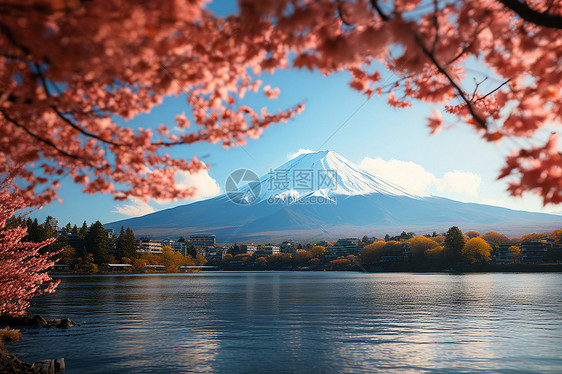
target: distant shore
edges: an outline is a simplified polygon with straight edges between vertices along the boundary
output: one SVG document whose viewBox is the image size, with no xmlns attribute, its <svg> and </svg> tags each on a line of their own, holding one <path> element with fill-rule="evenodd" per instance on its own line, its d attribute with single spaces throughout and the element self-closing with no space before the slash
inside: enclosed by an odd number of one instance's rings
<svg viewBox="0 0 562 374">
<path fill-rule="evenodd" d="M 373 273 L 382 273 L 387 272 L 391 273 L 398 272 L 433 273 L 516 273 L 549 272 L 562 272 L 562 264 L 461 264 L 452 267 L 424 266 L 421 264 L 397 263 L 386 263 L 388 264 L 355 266 L 347 269 L 337 269 L 333 270 L 321 268 L 314 268 L 283 266 L 259 266 L 238 264 L 228 265 L 222 267 L 215 270 L 203 270 L 204 273 L 212 272 L 231 271 L 349 271 Z M 136 272 L 118 271 L 100 271 L 95 274 L 77 271 L 53 271 L 48 274 L 55 276 L 62 275 L 81 275 L 86 276 L 91 275 L 132 274 L 174 274 L 193 273 L 194 271 L 167 272 L 163 271 Z"/>
</svg>

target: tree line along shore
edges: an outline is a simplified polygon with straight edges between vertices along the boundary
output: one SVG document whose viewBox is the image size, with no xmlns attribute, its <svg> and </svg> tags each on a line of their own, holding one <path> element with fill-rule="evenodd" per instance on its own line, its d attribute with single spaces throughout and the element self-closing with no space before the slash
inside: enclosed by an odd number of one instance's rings
<svg viewBox="0 0 562 374">
<path fill-rule="evenodd" d="M 518 238 L 511 238 L 494 231 L 481 234 L 475 231 L 462 232 L 456 225 L 443 234 L 434 233 L 417 236 L 412 232 L 380 238 L 364 236 L 360 239 L 349 238 L 312 244 L 288 241 L 278 250 L 270 250 L 278 247 L 271 245 L 259 245 L 255 246 L 236 244 L 225 246 L 217 245 L 212 257 L 182 237 L 177 240 L 184 243 L 181 252 L 164 245 L 158 253 L 139 252 L 139 243 L 132 229 L 122 227 L 118 236 L 107 230 L 98 221 L 88 226 L 85 221 L 80 228 L 69 223 L 58 231 L 52 226 L 53 218 L 48 216 L 44 224 L 30 219 L 17 221 L 28 229 L 24 241 L 41 242 L 50 238 L 56 238 L 54 242 L 42 249 L 46 252 L 57 252 L 58 261 L 55 265 L 54 273 L 79 273 L 92 274 L 110 272 L 122 272 L 126 273 L 198 271 L 202 269 L 243 270 L 346 270 L 369 271 L 438 271 L 456 269 L 471 271 L 544 271 L 560 269 L 562 261 L 562 228 L 546 233 L 530 233 Z"/>
</svg>

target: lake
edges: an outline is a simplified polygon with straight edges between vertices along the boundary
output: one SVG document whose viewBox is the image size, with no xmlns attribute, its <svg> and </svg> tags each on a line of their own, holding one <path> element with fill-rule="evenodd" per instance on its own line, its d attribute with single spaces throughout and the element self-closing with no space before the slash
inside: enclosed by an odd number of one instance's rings
<svg viewBox="0 0 562 374">
<path fill-rule="evenodd" d="M 458 275 L 440 274 L 325 272 L 209 272 L 196 274 L 79 276 L 63 277 L 56 293 L 35 299 L 31 311 L 49 318 L 70 318 L 82 325 L 66 329 L 27 328 L 20 341 L 9 345 L 9 349 L 27 361 L 65 357 L 68 373 L 165 373 L 188 372 L 244 373 L 267 372 L 282 373 L 461 372 L 562 373 L 562 273 L 505 274 L 501 273 Z"/>
</svg>

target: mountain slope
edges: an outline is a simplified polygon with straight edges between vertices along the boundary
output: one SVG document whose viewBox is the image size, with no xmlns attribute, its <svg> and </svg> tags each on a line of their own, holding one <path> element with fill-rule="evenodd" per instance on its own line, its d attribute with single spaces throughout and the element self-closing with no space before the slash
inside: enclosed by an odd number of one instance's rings
<svg viewBox="0 0 562 374">
<path fill-rule="evenodd" d="M 454 224 L 464 229 L 474 229 L 484 231 L 495 230 L 514 235 L 534 231 L 546 231 L 562 227 L 562 217 L 553 215 L 520 211 L 486 205 L 460 202 L 438 197 L 416 195 L 371 174 L 331 150 L 301 155 L 258 179 L 245 183 L 221 196 L 105 225 L 109 228 L 118 229 L 122 226 L 129 226 L 139 235 L 151 235 L 155 237 L 176 237 L 193 233 L 215 233 L 218 242 L 276 241 L 289 238 L 302 240 L 331 239 L 344 236 L 381 235 L 407 230 L 423 234 L 429 231 L 443 231 Z"/>
</svg>

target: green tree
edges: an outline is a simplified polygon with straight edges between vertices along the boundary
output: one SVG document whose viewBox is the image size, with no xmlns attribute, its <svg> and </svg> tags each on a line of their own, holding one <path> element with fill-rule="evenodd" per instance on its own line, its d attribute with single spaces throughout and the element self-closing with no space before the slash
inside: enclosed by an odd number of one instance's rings
<svg viewBox="0 0 562 374">
<path fill-rule="evenodd" d="M 63 248 L 63 249 L 61 253 L 61 261 L 60 259 L 61 264 L 63 264 L 67 265 L 69 270 L 75 270 L 77 265 L 77 261 L 76 252 L 75 248 L 69 245 L 68 245 Z"/>
<path fill-rule="evenodd" d="M 125 236 L 124 240 L 122 244 L 122 249 L 123 257 L 131 258 L 135 258 L 138 254 L 137 252 L 138 248 L 138 243 L 134 234 L 133 230 L 129 227 L 125 230 Z"/>
<path fill-rule="evenodd" d="M 465 238 L 461 230 L 456 226 L 452 226 L 447 232 L 445 236 L 444 246 L 445 248 L 445 254 L 448 259 L 453 261 L 460 259 L 462 250 L 465 244 Z"/>
<path fill-rule="evenodd" d="M 62 233 L 60 234 L 62 235 L 57 236 L 56 240 L 48 246 L 46 247 L 46 251 L 49 252 L 58 252 L 60 251 L 68 245 L 66 234 Z"/>
<path fill-rule="evenodd" d="M 68 222 L 63 229 L 63 234 L 68 234 L 72 233 L 72 224 L 69 222 Z"/>
<path fill-rule="evenodd" d="M 87 236 L 89 232 L 89 228 L 86 221 L 84 221 L 83 224 L 80 229 L 78 233 L 78 234 L 81 239 L 85 239 Z"/>
<path fill-rule="evenodd" d="M 188 255 L 195 259 L 197 256 L 198 255 L 197 250 L 193 244 L 189 243 L 187 243 L 186 246 L 186 255 Z M 232 252 L 228 252 L 231 253 L 233 253 Z M 230 249 L 228 250 L 230 251 Z"/>
<path fill-rule="evenodd" d="M 131 259 L 137 257 L 138 253 L 137 254 L 138 244 L 133 231 L 129 226 L 126 231 L 122 225 L 118 238 L 116 239 L 115 246 L 116 257 L 119 261 L 125 258 Z"/>
<path fill-rule="evenodd" d="M 122 225 L 120 231 L 119 235 L 115 241 L 115 255 L 117 259 L 121 259 L 128 256 L 124 256 L 123 249 L 123 243 L 125 239 L 126 232 L 123 226 Z"/>
<path fill-rule="evenodd" d="M 109 241 L 107 233 L 100 221 L 96 221 L 91 227 L 89 233 L 86 238 L 86 248 L 88 253 L 93 255 L 94 262 L 98 264 L 107 263 L 109 259 Z"/>
<path fill-rule="evenodd" d="M 81 227 L 78 231 L 77 236 L 78 234 L 78 240 L 74 242 L 75 247 L 77 256 L 83 259 L 85 259 L 87 254 L 88 254 L 86 247 L 86 239 L 89 233 L 89 228 L 86 222 L 87 221 L 84 221 L 82 226 Z"/>
<path fill-rule="evenodd" d="M 23 240 L 26 242 L 30 242 L 37 243 L 45 241 L 47 239 L 54 237 L 53 233 L 45 229 L 44 225 L 39 224 L 37 218 L 33 220 L 29 219 L 26 222 L 27 229 L 27 233 Z M 43 248 L 43 253 L 45 250 Z"/>
</svg>

